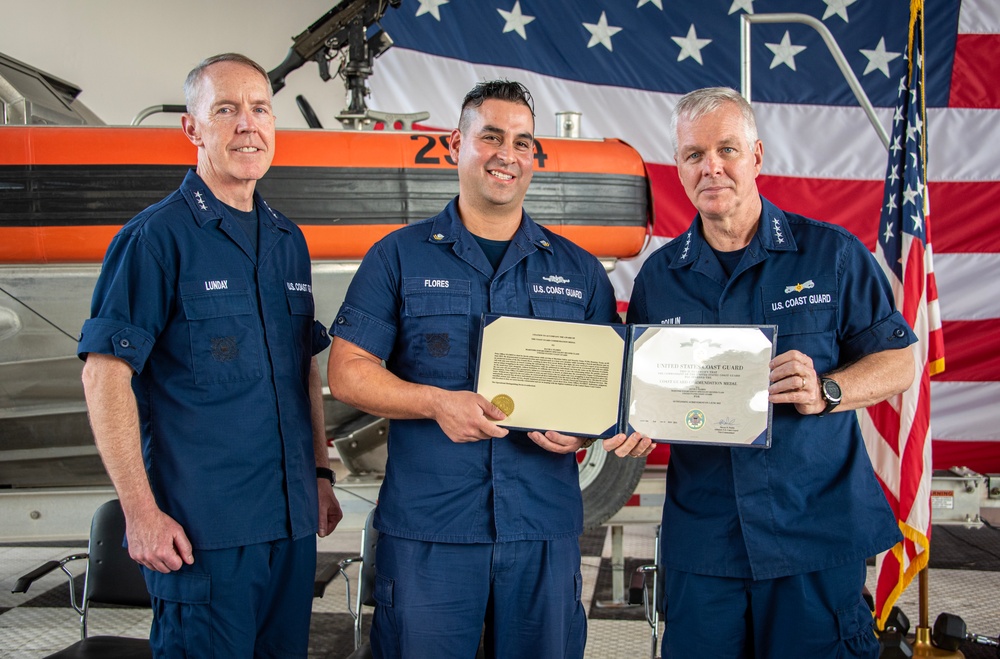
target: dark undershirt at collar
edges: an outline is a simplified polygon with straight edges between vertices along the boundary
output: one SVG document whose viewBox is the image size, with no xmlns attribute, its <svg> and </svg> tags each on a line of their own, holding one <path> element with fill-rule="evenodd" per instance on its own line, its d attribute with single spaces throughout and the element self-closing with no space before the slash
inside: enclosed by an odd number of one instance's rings
<svg viewBox="0 0 1000 659">
<path fill-rule="evenodd" d="M 258 231 L 259 224 L 258 209 L 256 205 L 251 211 L 244 212 L 233 207 L 223 204 L 230 214 L 242 228 L 250 240 L 255 255 L 258 247 Z"/>
<path fill-rule="evenodd" d="M 511 241 L 500 241 L 487 239 L 472 235 L 480 246 L 491 265 L 495 271 L 499 266 L 508 247 Z"/>
<path fill-rule="evenodd" d="M 712 248 L 727 277 L 729 279 L 741 260 L 746 248 L 746 247 L 734 251 L 726 252 L 717 250 Z"/>
</svg>

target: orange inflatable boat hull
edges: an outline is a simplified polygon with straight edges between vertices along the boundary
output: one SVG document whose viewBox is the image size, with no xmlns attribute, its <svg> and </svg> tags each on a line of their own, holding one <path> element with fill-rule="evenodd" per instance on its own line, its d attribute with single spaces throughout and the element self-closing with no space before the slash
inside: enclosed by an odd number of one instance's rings
<svg viewBox="0 0 1000 659">
<path fill-rule="evenodd" d="M 196 150 L 177 128 L 108 127 L 0 126 L 0 263 L 56 263 L 101 261 L 111 238 L 128 219 L 177 188 L 186 169 L 195 165 Z M 458 191 L 457 174 L 449 154 L 447 133 L 278 130 L 274 163 L 257 187 L 268 202 L 298 224 L 306 235 L 313 260 L 353 260 L 362 258 L 372 244 L 392 230 L 437 214 Z M 649 190 L 643 160 L 633 148 L 618 140 L 585 140 L 540 137 L 536 144 L 533 180 L 524 207 L 535 220 L 602 258 L 623 258 L 637 255 L 645 241 L 650 219 Z"/>
</svg>

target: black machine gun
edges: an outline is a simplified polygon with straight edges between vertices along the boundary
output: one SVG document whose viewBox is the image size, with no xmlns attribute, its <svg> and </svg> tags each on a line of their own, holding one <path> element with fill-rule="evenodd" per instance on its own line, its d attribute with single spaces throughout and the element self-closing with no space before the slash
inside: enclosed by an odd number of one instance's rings
<svg viewBox="0 0 1000 659">
<path fill-rule="evenodd" d="M 388 9 L 398 7 L 403 0 L 342 0 L 296 37 L 284 60 L 267 74 L 274 94 L 285 86 L 285 76 L 311 60 L 317 61 L 321 78 L 325 81 L 330 80 L 329 60 L 344 48 L 348 48 L 345 60 L 339 72 L 344 76 L 350 97 L 346 115 L 357 116 L 366 116 L 366 108 L 364 99 L 366 92 L 365 81 L 372 72 L 372 61 L 392 45 L 392 41 L 383 29 L 370 38 L 366 38 L 366 31 L 369 26 L 378 22 Z"/>
</svg>

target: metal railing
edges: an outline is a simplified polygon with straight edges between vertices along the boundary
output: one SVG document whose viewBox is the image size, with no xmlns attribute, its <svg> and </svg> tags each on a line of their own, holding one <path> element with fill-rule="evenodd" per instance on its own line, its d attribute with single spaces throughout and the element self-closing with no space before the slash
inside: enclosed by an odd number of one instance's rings
<svg viewBox="0 0 1000 659">
<path fill-rule="evenodd" d="M 810 15 L 794 13 L 751 14 L 743 13 L 740 31 L 740 43 L 741 93 L 750 103 L 751 99 L 751 25 L 755 23 L 773 24 L 778 23 L 799 23 L 813 28 L 820 34 L 834 60 L 886 149 L 889 149 L 889 137 L 874 110 L 873 106 L 829 29 L 818 19 Z"/>
</svg>

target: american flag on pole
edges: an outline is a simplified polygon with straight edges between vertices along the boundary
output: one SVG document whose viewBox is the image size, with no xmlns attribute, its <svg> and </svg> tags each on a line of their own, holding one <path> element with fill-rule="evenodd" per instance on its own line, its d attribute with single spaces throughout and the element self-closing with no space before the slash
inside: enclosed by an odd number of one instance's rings
<svg viewBox="0 0 1000 659">
<path fill-rule="evenodd" d="M 739 89 L 739 27 L 742 14 L 801 12 L 817 18 L 831 31 L 887 129 L 893 121 L 900 77 L 905 75 L 911 0 L 446 0 L 405 0 L 381 21 L 396 44 L 376 61 L 370 84 L 372 108 L 392 112 L 430 111 L 426 125 L 449 130 L 457 123 L 460 100 L 476 81 L 503 76 L 526 84 L 535 97 L 537 135 L 554 135 L 556 111 L 582 111 L 582 137 L 620 137 L 638 150 L 647 163 L 655 215 L 648 249 L 635 259 L 619 263 L 612 275 L 621 303 L 628 300 L 632 280 L 645 255 L 686 230 L 694 214 L 677 177 L 668 117 L 681 95 L 699 87 L 726 85 Z M 1000 4 L 997 0 L 926 0 L 925 121 L 933 126 L 927 174 L 934 193 L 934 248 L 949 369 L 932 381 L 935 467 L 967 466 L 981 473 L 1000 472 L 1000 295 L 984 294 L 984 282 L 1000 282 L 1000 160 L 989 146 L 1000 141 Z M 752 27 L 753 101 L 765 150 L 763 171 L 757 182 L 762 193 L 781 208 L 844 226 L 875 251 L 879 209 L 883 205 L 886 151 L 816 32 L 802 25 L 756 25 Z"/>
<path fill-rule="evenodd" d="M 944 370 L 943 338 L 932 259 L 928 192 L 926 184 L 927 125 L 925 121 L 923 37 L 923 0 L 913 0 L 906 75 L 901 78 L 893 122 L 876 254 L 893 289 L 897 306 L 920 340 L 914 346 L 917 374 L 909 390 L 860 413 L 862 429 L 872 462 L 903 533 L 903 541 L 877 558 L 875 604 L 880 627 L 884 623 L 894 603 L 920 570 L 928 564 L 931 532 L 930 485 L 932 472 L 930 418 L 930 376 Z"/>
</svg>

